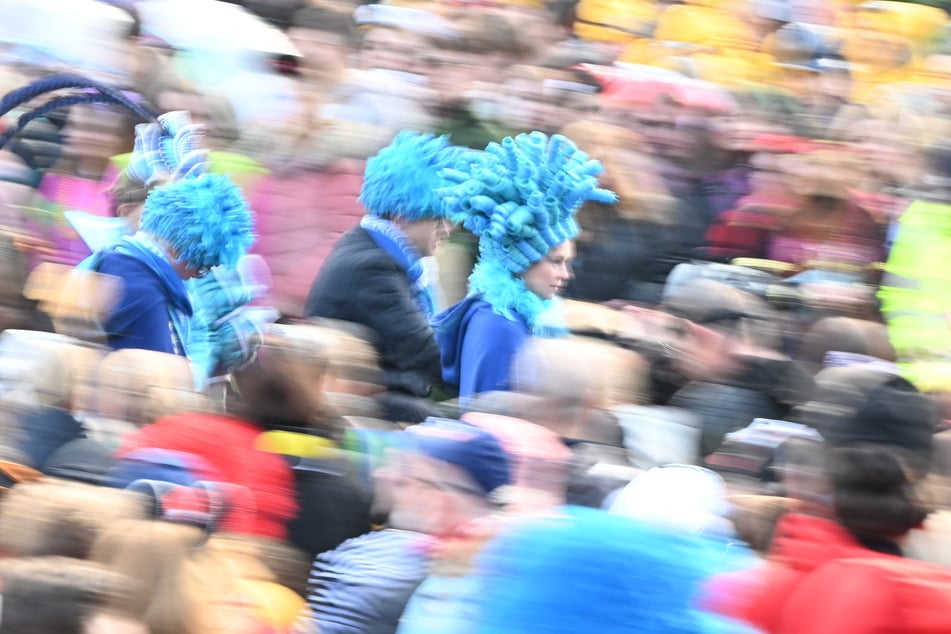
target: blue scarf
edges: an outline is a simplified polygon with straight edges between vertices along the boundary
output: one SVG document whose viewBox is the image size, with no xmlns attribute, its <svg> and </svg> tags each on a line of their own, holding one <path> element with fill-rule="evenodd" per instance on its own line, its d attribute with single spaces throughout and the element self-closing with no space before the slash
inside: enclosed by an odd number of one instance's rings
<svg viewBox="0 0 951 634">
<path fill-rule="evenodd" d="M 360 227 L 366 231 L 378 246 L 384 250 L 406 273 L 411 286 L 414 301 L 427 321 L 431 321 L 437 311 L 436 293 L 434 287 L 435 282 L 427 270 L 426 263 L 401 229 L 391 221 L 370 215 L 365 215 L 360 222 Z"/>
<path fill-rule="evenodd" d="M 116 252 L 131 256 L 144 262 L 158 275 L 169 292 L 167 307 L 170 321 L 173 343 L 177 353 L 187 357 L 190 328 L 190 322 L 193 312 L 191 301 L 183 281 L 171 266 L 166 254 L 150 237 L 139 231 L 134 236 L 124 238 L 115 248 Z"/>
<path fill-rule="evenodd" d="M 173 268 L 163 250 L 148 236 L 140 232 L 134 235 L 122 238 L 117 244 L 97 252 L 79 264 L 78 268 L 86 270 L 98 270 L 100 260 L 105 253 L 112 251 L 132 257 L 146 264 L 160 279 L 167 292 L 167 306 L 173 343 L 176 353 L 186 356 L 190 330 L 189 323 L 193 313 L 191 301 L 183 282 Z"/>
</svg>

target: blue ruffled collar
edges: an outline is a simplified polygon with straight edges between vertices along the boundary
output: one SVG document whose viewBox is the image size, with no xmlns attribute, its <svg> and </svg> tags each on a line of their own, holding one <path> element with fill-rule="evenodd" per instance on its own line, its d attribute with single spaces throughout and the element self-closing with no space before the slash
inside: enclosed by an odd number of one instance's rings
<svg viewBox="0 0 951 634">
<path fill-rule="evenodd" d="M 512 274 L 503 264 L 490 260 L 477 262 L 469 279 L 471 294 L 480 296 L 491 305 L 494 312 L 510 320 L 516 320 L 516 315 L 525 321 L 534 336 L 556 336 L 566 334 L 567 330 L 564 326 L 559 310 L 561 302 L 559 298 L 547 300 L 543 299 L 528 289 L 523 280 Z"/>
</svg>

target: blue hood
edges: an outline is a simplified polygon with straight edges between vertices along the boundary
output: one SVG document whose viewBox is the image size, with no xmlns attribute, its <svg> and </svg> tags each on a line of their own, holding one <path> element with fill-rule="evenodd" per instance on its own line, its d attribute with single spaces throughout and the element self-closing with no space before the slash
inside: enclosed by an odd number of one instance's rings
<svg viewBox="0 0 951 634">
<path fill-rule="evenodd" d="M 479 302 L 485 302 L 478 296 L 470 296 L 435 316 L 431 325 L 434 331 L 436 342 L 440 350 L 441 357 L 442 379 L 446 384 L 459 387 L 461 379 L 461 360 L 464 337 L 469 321 L 474 313 L 473 306 Z"/>
</svg>

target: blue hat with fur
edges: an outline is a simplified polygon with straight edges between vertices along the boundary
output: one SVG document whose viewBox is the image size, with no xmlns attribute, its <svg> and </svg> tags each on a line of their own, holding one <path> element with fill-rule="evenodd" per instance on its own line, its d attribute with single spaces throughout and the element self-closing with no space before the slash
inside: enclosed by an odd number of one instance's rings
<svg viewBox="0 0 951 634">
<path fill-rule="evenodd" d="M 390 144 L 368 160 L 364 173 L 364 180 L 359 199 L 369 214 L 387 219 L 399 218 L 408 221 L 447 218 L 441 197 L 436 194 L 436 190 L 449 184 L 439 173 L 442 169 L 455 163 L 467 150 L 450 144 L 447 135 L 438 136 L 411 131 L 401 131 Z"/>
<path fill-rule="evenodd" d="M 480 591 L 474 634 L 571 634 L 593 631 L 603 634 L 698 634 L 749 631 L 696 608 L 702 584 L 716 569 L 722 549 L 698 536 L 667 532 L 656 527 L 594 509 L 567 507 L 562 515 L 529 520 L 502 534 L 490 544 L 480 560 Z"/>
</svg>

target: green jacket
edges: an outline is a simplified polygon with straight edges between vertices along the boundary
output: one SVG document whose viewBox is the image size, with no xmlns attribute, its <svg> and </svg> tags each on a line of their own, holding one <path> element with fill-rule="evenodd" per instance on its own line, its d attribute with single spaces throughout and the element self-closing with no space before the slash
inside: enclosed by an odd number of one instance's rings
<svg viewBox="0 0 951 634">
<path fill-rule="evenodd" d="M 888 328 L 890 340 L 909 379 L 922 387 L 921 382 L 927 382 L 928 377 L 921 374 L 925 367 L 933 367 L 935 362 L 951 361 L 951 243 L 951 204 L 918 200 L 911 204 L 902 217 L 896 239 L 886 265 L 886 271 L 878 295 Z"/>
</svg>

